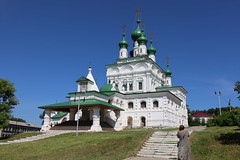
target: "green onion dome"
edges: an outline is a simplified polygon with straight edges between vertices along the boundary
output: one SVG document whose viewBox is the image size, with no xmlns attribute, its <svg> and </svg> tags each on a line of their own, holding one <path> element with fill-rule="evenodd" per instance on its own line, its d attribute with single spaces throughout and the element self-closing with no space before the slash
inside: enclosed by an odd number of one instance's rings
<svg viewBox="0 0 240 160">
<path fill-rule="evenodd" d="M 125 33 L 123 33 L 123 37 L 121 41 L 119 43 L 119 47 L 122 48 L 127 48 L 128 47 L 128 43 L 125 39 Z"/>
<path fill-rule="evenodd" d="M 167 68 L 165 72 L 166 77 L 171 77 L 171 75 L 172 73 L 168 67 L 170 66 L 168 65 L 167 64 Z"/>
<path fill-rule="evenodd" d="M 144 32 L 143 30 L 141 35 L 137 40 L 139 44 L 141 44 L 146 45 L 147 41 L 148 41 L 146 37 L 145 36 Z"/>
<path fill-rule="evenodd" d="M 137 21 L 138 26 L 136 30 L 132 32 L 132 33 L 131 37 L 133 41 L 137 41 L 138 39 L 142 34 L 142 32 L 139 26 L 140 22 L 139 18 Z"/>
<path fill-rule="evenodd" d="M 151 44 L 149 48 L 147 49 L 147 53 L 150 54 L 154 54 L 154 56 L 157 50 L 152 46 L 152 41 L 150 41 L 150 45 Z"/>
</svg>

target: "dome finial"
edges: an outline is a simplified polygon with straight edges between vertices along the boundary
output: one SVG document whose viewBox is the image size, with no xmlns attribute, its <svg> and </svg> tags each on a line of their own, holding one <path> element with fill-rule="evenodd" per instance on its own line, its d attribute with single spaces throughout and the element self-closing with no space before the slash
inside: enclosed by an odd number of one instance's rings
<svg viewBox="0 0 240 160">
<path fill-rule="evenodd" d="M 171 72 L 169 68 L 170 64 L 169 66 L 170 61 L 170 57 L 168 55 L 166 58 L 167 68 L 165 72 L 166 76 L 167 77 L 171 77 L 172 72 Z"/>
<path fill-rule="evenodd" d="M 136 10 L 137 14 L 137 19 L 141 19 L 140 18 L 141 9 L 139 8 Z"/>
<path fill-rule="evenodd" d="M 153 47 L 152 43 L 153 45 L 153 39 L 152 41 L 153 33 L 149 33 L 150 41 L 150 46 L 147 51 L 150 56 L 152 53 L 154 56 L 157 50 Z"/>
<path fill-rule="evenodd" d="M 169 68 L 170 64 L 169 66 L 170 62 L 170 57 L 168 56 L 167 55 L 166 60 L 167 68 Z"/>
<path fill-rule="evenodd" d="M 140 21 L 141 23 L 140 19 L 140 15 L 141 9 L 138 9 L 136 10 L 137 14 L 137 28 L 134 32 L 133 30 L 131 37 L 134 42 L 138 40 L 137 39 L 141 36 L 142 32 L 140 28 Z"/>
<path fill-rule="evenodd" d="M 126 26 L 125 23 L 122 27 L 123 32 L 122 35 L 122 39 L 119 43 L 119 47 L 122 48 L 127 48 L 128 47 L 128 43 L 125 39 Z"/>
</svg>

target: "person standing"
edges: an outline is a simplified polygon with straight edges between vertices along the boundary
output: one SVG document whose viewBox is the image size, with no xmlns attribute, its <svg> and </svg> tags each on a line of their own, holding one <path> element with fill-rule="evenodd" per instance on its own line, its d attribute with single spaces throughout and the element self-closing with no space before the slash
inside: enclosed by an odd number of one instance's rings
<svg viewBox="0 0 240 160">
<path fill-rule="evenodd" d="M 178 160 L 191 160 L 191 150 L 189 142 L 189 132 L 184 130 L 185 127 L 182 125 L 179 126 L 179 131 L 177 133 L 177 137 L 179 138 L 178 147 Z"/>
</svg>

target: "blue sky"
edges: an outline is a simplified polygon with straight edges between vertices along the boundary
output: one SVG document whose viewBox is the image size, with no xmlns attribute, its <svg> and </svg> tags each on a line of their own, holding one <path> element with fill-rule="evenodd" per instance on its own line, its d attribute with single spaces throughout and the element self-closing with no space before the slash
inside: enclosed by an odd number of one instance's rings
<svg viewBox="0 0 240 160">
<path fill-rule="evenodd" d="M 153 44 L 157 51 L 156 55 L 157 63 L 166 70 L 166 56 L 171 56 L 170 68 L 173 73 L 173 85 L 182 85 L 188 92 L 187 102 L 192 110 L 214 108 L 218 106 L 218 97 L 214 94 L 214 90 L 222 92 L 221 100 L 222 106 L 227 106 L 227 101 L 230 97 L 233 106 L 240 106 L 240 102 L 237 98 L 237 93 L 233 91 L 234 83 L 240 79 L 240 19 L 240 2 L 236 0 L 203 0 L 199 1 L 187 0 L 133 0 L 129 1 L 125 0 L 118 1 L 112 0 L 90 0 L 86 1 L 72 0 L 0 0 L 0 78 L 5 78 L 14 83 L 17 90 L 16 95 L 20 102 L 13 111 L 13 116 L 25 119 L 30 123 L 40 125 L 41 121 L 38 117 L 42 110 L 37 108 L 39 106 L 66 101 L 67 93 L 76 91 L 77 86 L 75 81 L 82 76 L 86 76 L 89 64 L 93 66 L 93 75 L 99 87 L 106 83 L 106 69 L 105 65 L 114 63 L 118 56 L 119 49 L 118 44 L 122 37 L 122 25 L 126 24 L 126 39 L 129 43 L 129 51 L 132 45 L 131 34 L 136 28 L 136 9 L 141 8 L 141 19 L 145 21 L 145 34 L 153 33 Z"/>
</svg>

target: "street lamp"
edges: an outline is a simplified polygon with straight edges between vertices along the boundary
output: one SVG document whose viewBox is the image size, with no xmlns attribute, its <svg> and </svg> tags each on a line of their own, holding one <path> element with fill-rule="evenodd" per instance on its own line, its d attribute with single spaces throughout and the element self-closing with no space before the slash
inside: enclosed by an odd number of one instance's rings
<svg viewBox="0 0 240 160">
<path fill-rule="evenodd" d="M 79 124 L 79 116 L 80 102 L 80 95 L 78 98 L 78 105 L 77 114 L 78 112 L 77 117 L 77 123 L 76 132 L 76 136 L 78 136 L 78 132 Z"/>
<path fill-rule="evenodd" d="M 76 132 L 76 136 L 78 136 L 79 123 L 80 119 L 80 112 L 79 114 L 80 106 L 80 94 L 78 97 L 78 103 L 77 107 L 78 105 L 77 110 L 77 121 Z M 85 98 L 84 96 L 83 102 L 85 102 Z M 84 90 L 83 94 L 87 93 L 85 91 Z M 77 92 L 75 92 L 75 96 L 76 96 Z M 75 97 L 75 98 L 76 98 L 77 97 Z"/>
<path fill-rule="evenodd" d="M 78 105 L 77 110 L 77 121 L 76 132 L 76 136 L 78 136 L 79 122 L 79 116 L 80 102 L 80 96 L 78 96 L 78 101 L 77 105 L 78 103 L 77 107 Z M 75 92 L 75 97 L 74 101 L 75 101 L 77 96 L 77 92 Z"/>
<path fill-rule="evenodd" d="M 216 92 L 215 90 L 215 95 L 219 96 L 218 97 L 218 101 L 219 109 L 220 116 L 221 114 L 221 102 L 220 98 L 221 96 L 221 92 L 220 91 Z"/>
</svg>

